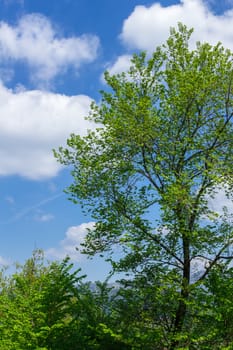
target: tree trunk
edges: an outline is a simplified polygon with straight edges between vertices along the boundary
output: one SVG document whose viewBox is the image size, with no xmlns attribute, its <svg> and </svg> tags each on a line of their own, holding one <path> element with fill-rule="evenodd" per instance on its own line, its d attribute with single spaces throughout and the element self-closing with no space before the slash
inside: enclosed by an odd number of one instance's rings
<svg viewBox="0 0 233 350">
<path fill-rule="evenodd" d="M 173 331 L 173 335 L 174 339 L 171 344 L 169 350 L 173 350 L 176 349 L 179 344 L 179 340 L 175 339 L 177 335 L 179 335 L 182 331 L 187 312 L 187 303 L 189 296 L 190 273 L 190 242 L 189 238 L 187 234 L 183 234 L 183 253 L 184 261 L 183 272 L 181 288 L 180 293 L 180 298 L 178 306 L 176 311 Z"/>
</svg>

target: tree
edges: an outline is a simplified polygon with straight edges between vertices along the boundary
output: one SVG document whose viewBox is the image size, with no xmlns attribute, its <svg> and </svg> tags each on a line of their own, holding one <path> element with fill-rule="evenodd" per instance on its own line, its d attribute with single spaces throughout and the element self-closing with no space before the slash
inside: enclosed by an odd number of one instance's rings
<svg viewBox="0 0 233 350">
<path fill-rule="evenodd" d="M 42 251 L 35 251 L 32 257 L 26 261 L 24 265 L 18 267 L 17 271 L 13 275 L 4 276 L 3 270 L 0 277 L 0 350 L 57 350 L 61 349 L 104 350 L 114 349 L 131 350 L 131 347 L 124 343 L 115 331 L 116 325 L 112 330 L 112 320 L 111 308 L 112 302 L 110 292 L 111 288 L 107 286 L 107 281 L 103 283 L 97 283 L 94 291 L 92 291 L 89 284 L 82 282 L 84 276 L 79 275 L 80 270 L 75 270 L 67 257 L 61 262 L 45 262 Z"/>
<path fill-rule="evenodd" d="M 100 252 L 114 252 L 117 245 L 121 248 L 120 258 L 112 261 L 113 269 L 133 272 L 139 276 L 149 269 L 157 278 L 157 283 L 172 288 L 176 297 L 169 315 L 170 328 L 165 338 L 167 348 L 174 349 L 192 345 L 192 336 L 189 331 L 195 319 L 192 315 L 192 308 L 197 300 L 196 296 L 212 271 L 219 265 L 226 266 L 233 257 L 230 252 L 233 238 L 232 227 L 227 229 L 222 220 L 208 208 L 208 197 L 213 196 L 220 186 L 230 194 L 233 154 L 233 121 L 233 68 L 232 53 L 220 44 L 214 45 L 197 43 L 195 49 L 189 49 L 189 40 L 193 32 L 180 23 L 177 31 L 173 28 L 166 43 L 156 49 L 152 56 L 148 58 L 145 52 L 133 56 L 131 67 L 128 72 L 111 76 L 107 71 L 105 78 L 109 88 L 101 92 L 102 98 L 100 104 L 93 103 L 88 119 L 96 123 L 96 129 L 88 132 L 87 136 L 71 135 L 67 142 L 68 147 L 55 151 L 55 155 L 62 164 L 72 166 L 73 183 L 67 190 L 72 200 L 81 204 L 85 211 L 90 212 L 96 223 L 94 229 L 89 231 L 84 246 L 84 252 L 91 255 Z M 191 270 L 193 263 L 202 258 L 206 265 L 195 280 L 191 280 Z"/>
<path fill-rule="evenodd" d="M 45 350 L 46 348 L 39 346 L 38 333 L 40 326 L 44 327 L 44 315 L 41 309 L 41 300 L 42 276 L 46 275 L 46 268 L 42 265 L 43 257 L 40 251 L 33 252 L 33 257 L 27 260 L 24 266 L 17 266 L 17 270 L 15 274 L 6 277 L 2 274 L 1 279 L 0 308 L 1 317 L 0 330 L 1 341 L 0 344 L 0 349 L 8 350 L 19 349 L 41 349 Z"/>
<path fill-rule="evenodd" d="M 30 259 L 27 260 L 23 266 L 19 266 L 15 274 L 1 279 L 0 308 L 1 317 L 0 330 L 0 334 L 1 340 L 0 349 L 39 349 L 43 350 L 50 349 L 76 349 L 78 340 L 83 341 L 87 340 L 84 335 L 80 335 L 80 315 L 83 311 L 82 303 L 79 300 L 79 287 L 84 276 L 78 276 L 80 270 L 71 272 L 73 265 L 66 259 L 60 263 L 57 262 L 45 263 L 42 251 L 35 251 Z"/>
</svg>

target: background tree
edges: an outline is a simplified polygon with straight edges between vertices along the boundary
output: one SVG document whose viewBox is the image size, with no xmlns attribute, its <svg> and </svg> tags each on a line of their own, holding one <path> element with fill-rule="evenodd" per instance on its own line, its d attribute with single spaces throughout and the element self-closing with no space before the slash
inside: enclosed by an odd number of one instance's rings
<svg viewBox="0 0 233 350">
<path fill-rule="evenodd" d="M 117 333 L 119 327 L 113 321 L 112 306 L 115 293 L 111 294 L 107 282 L 94 284 L 92 290 L 90 284 L 82 281 L 84 276 L 80 275 L 80 270 L 74 270 L 68 258 L 60 262 L 45 262 L 42 251 L 35 251 L 32 257 L 26 261 L 24 265 L 18 267 L 17 271 L 12 275 L 5 276 L 3 270 L 0 279 L 0 350 L 61 350 L 70 349 L 95 350 L 132 349 L 121 338 Z"/>
<path fill-rule="evenodd" d="M 79 331 L 79 315 L 82 309 L 79 299 L 79 294 L 78 287 L 84 277 L 78 276 L 79 270 L 71 272 L 72 266 L 67 258 L 61 263 L 54 262 L 46 264 L 41 251 L 34 251 L 32 258 L 28 259 L 23 266 L 18 266 L 16 273 L 1 280 L 0 309 L 1 314 L 0 335 L 1 339 L 0 346 L 1 349 L 49 349 L 75 349 L 78 341 L 81 342 L 85 340 L 85 335 L 81 335 Z"/>
<path fill-rule="evenodd" d="M 118 261 L 112 260 L 114 270 L 131 271 L 139 275 L 151 267 L 158 283 L 173 289 L 176 299 L 175 308 L 169 316 L 170 327 L 164 339 L 164 344 L 171 349 L 191 346 L 192 336 L 189 331 L 192 323 L 196 319 L 192 316 L 192 307 L 201 285 L 216 266 L 228 264 L 232 257 L 229 253 L 232 245 L 232 229 L 226 230 L 220 219 L 216 221 L 208 206 L 208 196 L 212 196 L 219 185 L 227 190 L 231 179 L 233 155 L 233 130 L 232 123 L 233 113 L 232 84 L 233 78 L 232 53 L 218 44 L 214 46 L 198 43 L 193 51 L 189 47 L 189 41 L 192 31 L 180 23 L 178 31 L 172 28 L 170 36 L 164 45 L 156 49 L 152 57 L 148 58 L 144 52 L 133 57 L 131 67 L 128 72 L 111 76 L 106 72 L 105 78 L 109 88 L 102 92 L 102 99 L 99 105 L 92 103 L 89 119 L 97 124 L 96 129 L 83 138 L 74 134 L 67 140 L 68 148 L 61 148 L 54 154 L 61 163 L 72 166 L 73 184 L 69 187 L 68 192 L 75 203 L 79 202 L 86 211 L 90 211 L 96 222 L 95 228 L 88 233 L 83 250 L 90 255 L 99 252 L 115 252 L 116 246 L 121 248 Z M 191 265 L 199 258 L 203 259 L 206 263 L 201 275 L 195 281 L 191 280 Z M 166 346 L 161 344 L 161 349 Z"/>
</svg>

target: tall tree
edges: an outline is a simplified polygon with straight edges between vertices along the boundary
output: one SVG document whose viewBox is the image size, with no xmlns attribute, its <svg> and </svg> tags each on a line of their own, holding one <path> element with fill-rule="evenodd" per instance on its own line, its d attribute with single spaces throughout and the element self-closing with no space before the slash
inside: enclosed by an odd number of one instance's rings
<svg viewBox="0 0 233 350">
<path fill-rule="evenodd" d="M 138 275 L 149 269 L 157 278 L 157 282 L 173 289 L 177 299 L 169 317 L 169 340 L 166 346 L 173 350 L 191 341 L 187 332 L 190 327 L 190 307 L 195 290 L 205 281 L 212 270 L 219 264 L 227 265 L 232 257 L 229 253 L 233 237 L 232 230 L 226 228 L 221 219 L 217 220 L 208 207 L 208 197 L 214 195 L 219 185 L 229 191 L 231 178 L 233 155 L 232 151 L 233 143 L 233 68 L 232 53 L 220 44 L 213 46 L 207 43 L 198 43 L 192 51 L 189 43 L 192 32 L 180 23 L 177 30 L 172 29 L 167 42 L 156 49 L 152 56 L 148 58 L 145 52 L 133 56 L 131 68 L 126 72 L 116 75 L 104 74 L 109 88 L 101 92 L 102 98 L 100 104 L 92 104 L 89 119 L 97 124 L 96 129 L 83 137 L 72 134 L 67 142 L 68 148 L 59 148 L 55 155 L 61 163 L 72 166 L 73 184 L 69 187 L 68 192 L 75 203 L 79 202 L 86 211 L 90 211 L 96 222 L 95 228 L 89 231 L 85 241 L 84 252 L 91 254 L 108 251 L 114 253 L 119 245 L 121 250 L 118 261 L 112 259 L 113 268 L 124 271 L 133 271 Z M 195 280 L 191 279 L 191 266 L 198 259 L 205 261 L 205 267 Z"/>
</svg>

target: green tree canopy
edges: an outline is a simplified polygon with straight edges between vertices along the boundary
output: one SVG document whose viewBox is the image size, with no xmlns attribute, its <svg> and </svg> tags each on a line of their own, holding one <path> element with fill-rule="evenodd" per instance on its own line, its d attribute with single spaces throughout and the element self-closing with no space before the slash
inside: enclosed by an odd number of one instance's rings
<svg viewBox="0 0 233 350">
<path fill-rule="evenodd" d="M 192 343 L 192 335 L 188 332 L 192 324 L 192 305 L 197 298 L 198 292 L 216 266 L 229 264 L 232 257 L 230 253 L 233 235 L 231 226 L 226 219 L 218 217 L 212 213 L 208 206 L 208 196 L 214 195 L 218 186 L 224 187 L 230 194 L 233 153 L 233 95 L 233 61 L 232 53 L 220 44 L 213 46 L 207 43 L 198 43 L 194 49 L 190 49 L 189 40 L 193 32 L 180 23 L 178 30 L 172 29 L 167 42 L 156 49 L 152 56 L 148 58 L 145 52 L 133 56 L 131 67 L 128 72 L 116 75 L 104 74 L 109 88 L 101 92 L 103 98 L 99 104 L 93 103 L 88 119 L 97 124 L 96 129 L 88 132 L 87 136 L 71 135 L 67 142 L 68 148 L 60 148 L 55 155 L 62 164 L 72 166 L 73 183 L 67 190 L 74 202 L 80 203 L 85 210 L 90 212 L 96 223 L 95 228 L 88 233 L 84 246 L 84 252 L 91 254 L 99 252 L 115 252 L 118 245 L 121 249 L 119 261 L 112 260 L 113 268 L 123 271 L 132 271 L 139 276 L 149 272 L 156 276 L 157 286 L 167 286 L 167 290 L 161 293 L 161 288 L 157 288 L 157 295 L 167 295 L 170 290 L 174 290 L 175 299 L 169 312 L 169 331 L 164 338 L 167 348 L 173 349 L 187 346 Z M 205 267 L 195 280 L 191 279 L 191 266 L 199 258 L 205 260 Z M 200 348 L 201 338 L 195 341 Z"/>
<path fill-rule="evenodd" d="M 103 283 L 96 283 L 93 292 L 88 283 L 83 281 L 84 276 L 80 275 L 80 270 L 74 270 L 73 265 L 67 258 L 60 262 L 45 262 L 42 250 L 33 252 L 33 256 L 17 269 L 14 274 L 5 276 L 3 270 L 0 276 L 0 350 L 96 350 L 133 349 L 121 337 L 119 333 L 119 327 L 115 321 L 112 312 L 113 298 L 110 294 L 111 288 L 107 286 L 107 281 Z"/>
<path fill-rule="evenodd" d="M 11 276 L 1 278 L 0 309 L 1 318 L 0 327 L 0 349 L 7 350 L 20 349 L 24 350 L 35 349 L 47 350 L 51 349 L 66 349 L 75 348 L 77 341 L 85 341 L 85 335 L 80 335 L 80 325 L 78 321 L 78 317 L 79 313 L 83 313 L 83 308 L 80 299 L 79 287 L 84 276 L 78 276 L 80 270 L 71 272 L 73 265 L 66 259 L 60 263 L 56 262 L 46 264 L 43 255 L 42 251 L 35 251 L 32 257 L 26 261 L 24 265 L 18 267 L 17 271 Z"/>
</svg>

